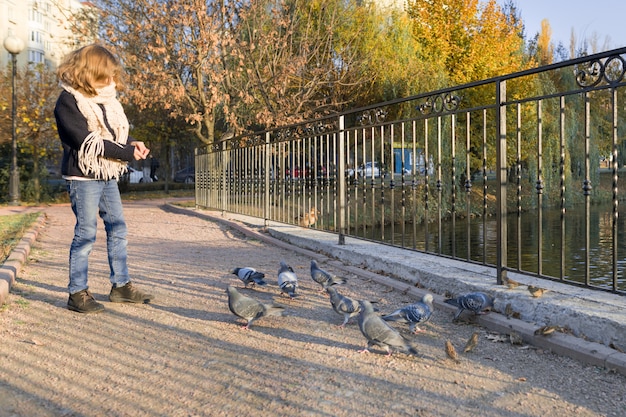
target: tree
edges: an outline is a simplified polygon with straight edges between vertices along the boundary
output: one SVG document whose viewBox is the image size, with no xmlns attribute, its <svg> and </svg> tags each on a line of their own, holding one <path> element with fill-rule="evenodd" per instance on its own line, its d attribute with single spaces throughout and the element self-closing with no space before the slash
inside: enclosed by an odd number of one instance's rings
<svg viewBox="0 0 626 417">
<path fill-rule="evenodd" d="M 504 74 L 519 70 L 523 53 L 522 23 L 516 15 L 514 8 L 510 8 L 506 14 L 495 0 L 488 0 L 480 4 L 478 0 L 460 0 L 452 2 L 444 0 L 408 0 L 407 11 L 412 20 L 413 34 L 422 46 L 421 53 L 424 59 L 446 70 L 451 84 L 460 84 Z"/>
<path fill-rule="evenodd" d="M 554 52 L 554 47 L 551 39 L 552 31 L 549 22 L 546 18 L 541 21 L 541 30 L 538 36 L 537 45 L 539 65 L 548 65 L 553 62 Z"/>
<path fill-rule="evenodd" d="M 47 175 L 45 167 L 40 164 L 48 155 L 60 149 L 60 142 L 56 134 L 56 124 L 53 114 L 54 106 L 60 91 L 58 85 L 55 73 L 40 63 L 39 65 L 26 67 L 21 73 L 19 89 L 18 122 L 21 142 L 21 151 L 31 155 L 32 168 L 30 180 L 32 184 L 31 193 L 35 202 L 39 203 L 41 199 L 41 178 Z"/>
<path fill-rule="evenodd" d="M 198 139 L 205 144 L 212 144 L 221 132 L 241 133 L 254 128 L 275 126 L 337 112 L 350 106 L 367 92 L 363 87 L 372 76 L 363 57 L 363 29 L 371 27 L 367 8 L 358 6 L 356 1 L 332 0 L 262 0 L 251 2 L 237 2 L 197 0 L 98 0 L 102 39 L 121 57 L 129 75 L 128 100 L 137 105 L 138 109 L 159 108 L 167 110 L 170 117 L 183 119 L 189 123 Z M 77 24 L 76 29 L 84 29 L 89 25 Z"/>
<path fill-rule="evenodd" d="M 237 27 L 235 33 L 239 55 L 242 59 L 240 76 L 229 85 L 231 99 L 238 95 L 239 100 L 231 102 L 238 115 L 252 112 L 255 120 L 248 122 L 268 127 L 309 119 L 335 113 L 353 105 L 367 93 L 362 86 L 369 84 L 373 76 L 367 69 L 367 61 L 363 54 L 368 30 L 373 27 L 371 11 L 367 6 L 357 6 L 355 1 L 332 0 L 288 0 L 283 2 L 267 1 L 254 2 L 240 13 L 241 22 Z M 234 62 L 229 68 L 238 68 Z"/>
<path fill-rule="evenodd" d="M 54 73 L 42 65 L 32 65 L 17 69 L 16 88 L 17 99 L 16 118 L 16 130 L 18 154 L 18 167 L 20 171 L 20 191 L 22 200 L 40 202 L 43 197 L 41 179 L 47 176 L 47 172 L 44 162 L 49 156 L 60 150 L 60 143 L 56 136 L 56 125 L 53 115 L 53 110 L 59 90 Z M 12 134 L 12 114 L 11 69 L 7 68 L 1 79 L 0 90 L 7 94 L 0 94 L 0 144 L 10 145 Z M 6 153 L 6 174 L 2 172 L 1 176 L 8 175 L 10 153 Z M 6 195 L 3 189 L 2 196 Z M 8 181 L 2 183 L 8 184 Z"/>
</svg>

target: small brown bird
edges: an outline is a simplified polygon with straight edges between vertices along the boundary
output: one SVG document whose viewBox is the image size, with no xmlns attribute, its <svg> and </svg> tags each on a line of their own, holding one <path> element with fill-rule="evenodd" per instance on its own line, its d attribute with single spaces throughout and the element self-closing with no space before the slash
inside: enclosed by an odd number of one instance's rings
<svg viewBox="0 0 626 417">
<path fill-rule="evenodd" d="M 529 285 L 528 288 L 528 290 L 532 296 L 532 297 L 537 298 L 542 296 L 546 290 L 546 289 Z"/>
<path fill-rule="evenodd" d="M 320 213 L 314 206 L 313 208 L 311 208 L 309 212 L 304 214 L 297 217 L 298 223 L 300 226 L 305 227 L 310 227 L 314 225 L 315 224 Z"/>
<path fill-rule="evenodd" d="M 546 325 L 539 328 L 533 333 L 536 335 L 541 335 L 546 336 L 550 335 L 556 331 L 560 329 L 560 327 L 555 325 L 551 325 L 551 326 Z"/>
<path fill-rule="evenodd" d="M 513 331 L 509 334 L 510 343 L 513 345 L 519 345 L 523 344 L 523 340 L 522 338 L 517 332 Z"/>
<path fill-rule="evenodd" d="M 479 338 L 479 332 L 474 332 L 469 339 L 466 344 L 463 351 L 465 353 L 467 353 L 471 351 L 477 346 Z"/>
<path fill-rule="evenodd" d="M 447 356 L 455 362 L 458 363 L 460 362 L 456 350 L 452 344 L 449 340 L 446 340 L 445 344 L 445 348 Z"/>
<path fill-rule="evenodd" d="M 508 289 L 512 289 L 517 287 L 521 284 L 520 283 L 516 281 L 509 278 L 507 278 L 502 281 L 507 285 Z"/>
<path fill-rule="evenodd" d="M 511 303 L 507 303 L 505 307 L 505 315 L 507 319 L 511 319 L 509 318 L 513 315 L 514 311 L 513 311 Z"/>
</svg>

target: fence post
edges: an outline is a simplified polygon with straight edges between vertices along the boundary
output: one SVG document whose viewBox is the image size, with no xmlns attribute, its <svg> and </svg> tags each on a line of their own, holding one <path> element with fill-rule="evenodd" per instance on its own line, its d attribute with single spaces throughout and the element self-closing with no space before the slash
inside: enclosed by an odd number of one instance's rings
<svg viewBox="0 0 626 417">
<path fill-rule="evenodd" d="M 345 134 L 344 117 L 342 114 L 339 118 L 338 142 L 339 140 L 338 149 L 339 153 L 338 158 L 338 170 L 337 174 L 339 190 L 338 191 L 338 202 L 339 206 L 338 225 L 339 234 L 338 243 L 340 245 L 345 245 L 346 206 L 345 159 Z"/>
<path fill-rule="evenodd" d="M 221 206 L 222 212 L 225 212 L 228 208 L 229 182 L 230 178 L 228 177 L 233 174 L 230 170 L 227 148 L 227 140 L 221 141 L 222 147 L 221 151 L 223 163 L 222 170 L 224 173 L 223 177 L 222 196 L 221 198 L 222 202 Z"/>
<path fill-rule="evenodd" d="M 272 168 L 271 164 L 270 151 L 270 134 L 268 130 L 265 135 L 265 159 L 264 164 L 265 168 L 264 173 L 265 171 L 264 180 L 265 184 L 264 191 L 264 226 L 268 227 L 270 212 L 270 180 Z"/>
<path fill-rule="evenodd" d="M 506 119 L 506 80 L 496 81 L 496 127 L 497 131 L 496 162 L 496 179 L 498 184 L 496 188 L 497 236 L 497 243 L 496 247 L 497 255 L 496 265 L 497 277 L 497 284 L 501 285 L 507 278 L 507 273 L 506 269 L 507 263 L 507 183 L 508 179 L 507 160 Z"/>
</svg>

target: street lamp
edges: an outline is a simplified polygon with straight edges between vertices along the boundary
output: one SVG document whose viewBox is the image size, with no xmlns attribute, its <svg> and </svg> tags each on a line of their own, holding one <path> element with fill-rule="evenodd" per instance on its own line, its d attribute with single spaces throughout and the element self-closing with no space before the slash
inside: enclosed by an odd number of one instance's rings
<svg viewBox="0 0 626 417">
<path fill-rule="evenodd" d="M 16 111 L 17 107 L 16 86 L 17 64 L 17 56 L 24 48 L 24 44 L 21 39 L 13 36 L 8 36 L 3 42 L 4 48 L 12 55 L 12 157 L 10 170 L 9 189 L 9 197 L 11 205 L 20 205 L 19 178 L 19 173 L 17 165 L 17 149 L 16 126 Z"/>
</svg>

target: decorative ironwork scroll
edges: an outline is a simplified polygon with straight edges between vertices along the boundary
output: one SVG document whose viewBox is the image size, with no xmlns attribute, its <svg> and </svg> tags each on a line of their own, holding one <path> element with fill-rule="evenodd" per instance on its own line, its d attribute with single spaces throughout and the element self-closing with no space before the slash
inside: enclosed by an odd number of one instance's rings
<svg viewBox="0 0 626 417">
<path fill-rule="evenodd" d="M 623 81 L 626 70 L 626 61 L 619 55 L 609 56 L 606 60 L 595 59 L 575 66 L 574 71 L 576 82 L 581 88 L 588 88 L 596 86 L 603 80 L 610 85 Z"/>
<path fill-rule="evenodd" d="M 292 126 L 275 130 L 271 136 L 271 142 L 281 142 L 301 138 L 309 137 L 326 134 L 330 132 L 334 132 L 338 130 L 338 122 L 336 118 L 321 120 L 300 125 Z"/>
<path fill-rule="evenodd" d="M 434 114 L 447 113 L 455 111 L 459 108 L 461 101 L 461 97 L 451 93 L 443 93 L 441 94 L 435 95 L 427 97 L 425 101 L 417 106 L 416 109 L 420 111 L 423 115 Z"/>
<path fill-rule="evenodd" d="M 364 126 L 368 126 L 376 124 L 383 123 L 386 119 L 388 112 L 380 107 L 376 109 L 372 109 L 364 111 L 363 113 L 357 116 L 356 120 L 359 125 Z"/>
</svg>

